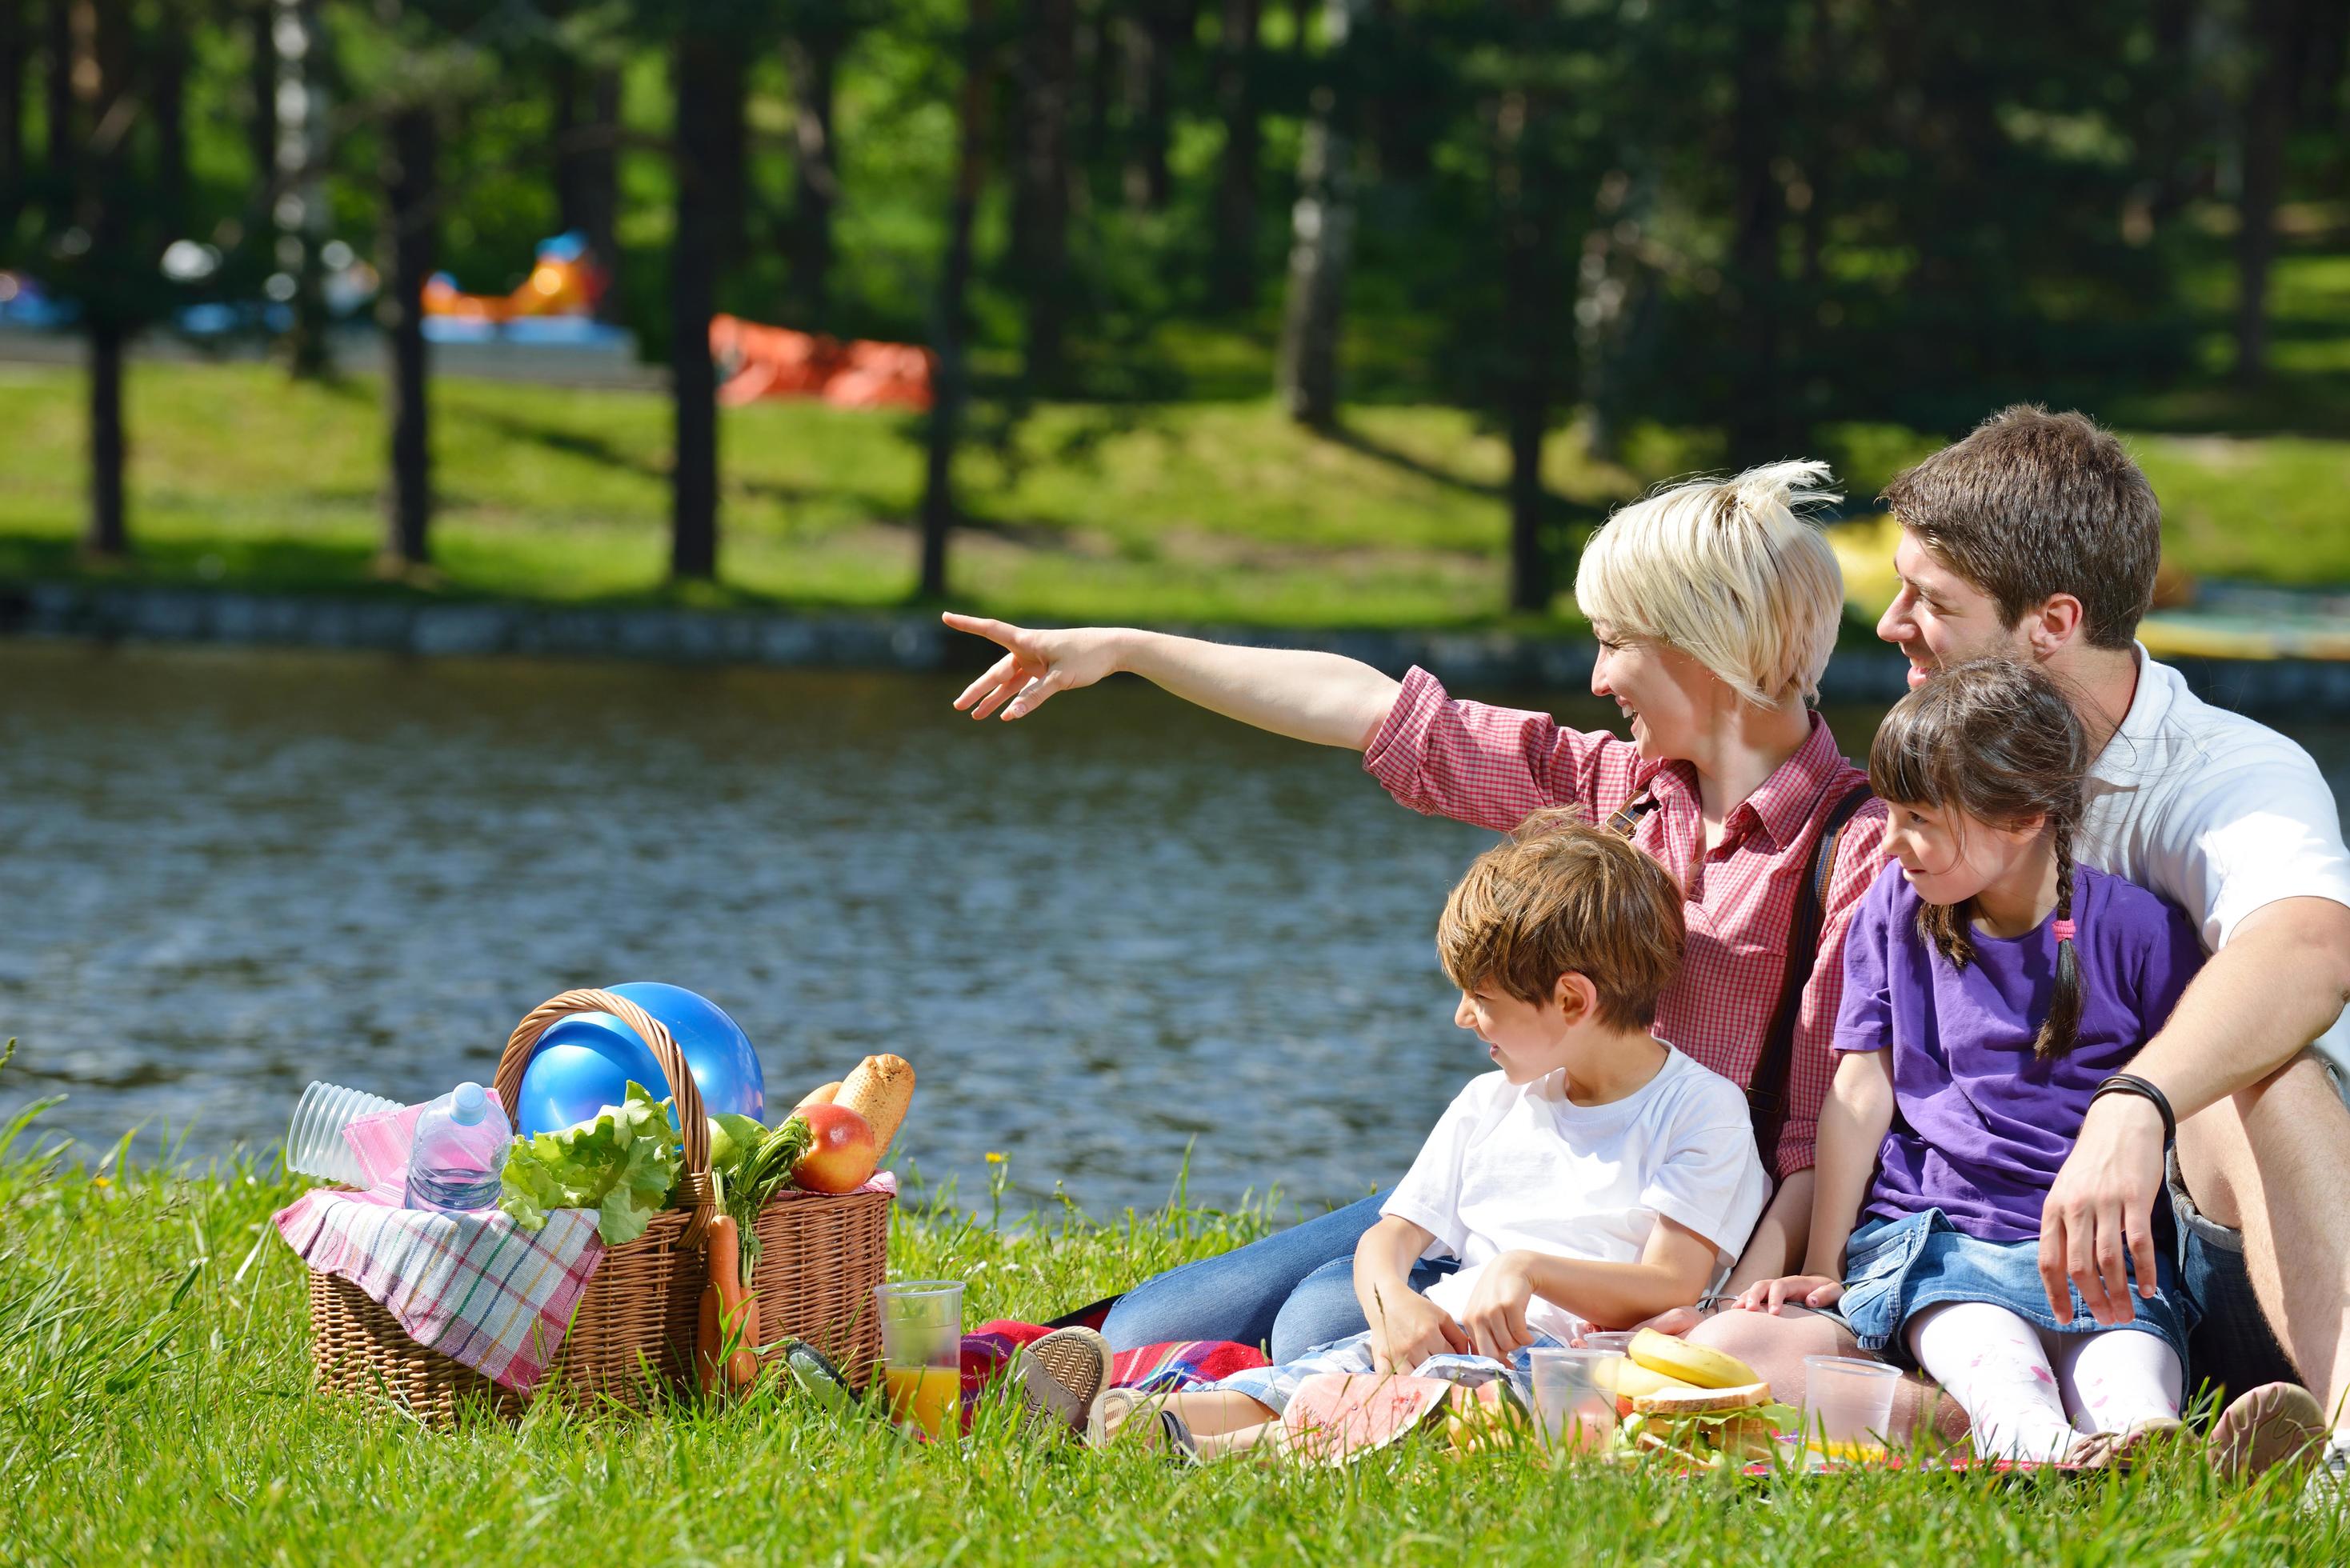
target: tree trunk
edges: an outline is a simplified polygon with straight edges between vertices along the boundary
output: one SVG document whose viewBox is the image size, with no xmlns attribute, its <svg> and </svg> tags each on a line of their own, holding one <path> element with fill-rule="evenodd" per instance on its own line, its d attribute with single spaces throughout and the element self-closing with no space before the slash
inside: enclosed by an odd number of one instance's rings
<svg viewBox="0 0 2350 1568">
<path fill-rule="evenodd" d="M 729 71 L 724 41 L 685 29 L 679 33 L 672 67 L 676 108 L 676 210 L 670 261 L 671 340 L 674 418 L 671 573 L 679 579 L 711 579 L 716 575 L 718 444 L 715 369 L 709 348 L 711 321 L 714 309 L 723 217 L 718 181 L 724 175 L 727 110 L 721 100 L 729 78 L 740 83 L 740 67 Z"/>
<path fill-rule="evenodd" d="M 581 233 L 581 203 L 577 151 L 582 137 L 579 67 L 568 53 L 557 53 L 548 65 L 548 94 L 551 111 L 550 141 L 555 160 L 554 182 L 559 231 Z"/>
<path fill-rule="evenodd" d="M 88 319 L 90 515 L 84 543 L 85 553 L 99 559 L 121 559 L 129 554 L 125 481 L 127 461 L 122 401 L 122 383 L 126 333 L 123 324 L 109 310 L 94 311 Z"/>
<path fill-rule="evenodd" d="M 1121 25 L 1115 12 L 1116 0 L 1089 0 L 1078 35 L 1078 74 L 1082 82 L 1085 105 L 1079 165 L 1087 170 L 1107 167 L 1110 161 L 1113 113 L 1119 67 Z"/>
<path fill-rule="evenodd" d="M 968 388 L 964 345 L 966 298 L 972 267 L 972 229 L 983 174 L 983 143 L 988 119 L 990 0 L 970 0 L 969 37 L 959 116 L 958 165 L 933 327 L 936 386 L 926 437 L 925 484 L 920 511 L 921 535 L 919 590 L 923 598 L 942 599 L 947 592 L 947 546 L 956 514 L 951 472 Z"/>
<path fill-rule="evenodd" d="M 0 0 L 0 237 L 13 234 L 21 202 L 26 165 L 23 130 L 24 110 L 24 83 L 28 59 L 28 36 L 25 24 L 27 0 Z"/>
<path fill-rule="evenodd" d="M 1508 493 L 1511 522 L 1511 607 L 1535 614 L 1547 610 L 1553 595 L 1545 528 L 1546 498 L 1542 472 L 1544 448 L 1552 416 L 1555 339 L 1553 328 L 1557 286 L 1548 264 L 1550 221 L 1548 196 L 1532 137 L 1535 101 L 1526 89 L 1515 87 L 1503 94 L 1496 117 L 1496 207 L 1500 220 L 1504 331 L 1504 421 L 1511 457 Z"/>
<path fill-rule="evenodd" d="M 2302 7 L 2297 0 L 2254 0 L 2249 23 L 2261 57 L 2244 109 L 2242 172 L 2235 246 L 2239 285 L 2235 330 L 2234 379 L 2246 387 L 2258 385 L 2266 377 L 2269 337 L 2266 308 L 2270 275 L 2276 252 L 2274 218 L 2281 193 L 2286 142 L 2293 124 L 2299 78 Z"/>
<path fill-rule="evenodd" d="M 836 73 L 844 40 L 827 28 L 816 28 L 806 36 L 785 38 L 783 48 L 792 99 L 793 121 L 791 142 L 794 192 L 786 244 L 790 289 L 797 322 L 812 330 L 820 328 L 829 306 L 829 276 L 834 256 L 833 223 L 840 192 L 835 131 Z"/>
<path fill-rule="evenodd" d="M 287 271 L 295 286 L 289 301 L 294 320 L 286 342 L 288 369 L 296 379 L 323 378 L 331 369 L 321 255 L 328 218 L 324 177 L 328 130 L 324 34 L 317 0 L 276 0 L 276 13 L 283 28 L 306 39 L 299 52 L 280 50 L 276 58 L 279 135 L 276 148 L 274 213 L 282 242 L 291 240 L 296 259 Z"/>
<path fill-rule="evenodd" d="M 718 252 L 722 265 L 741 261 L 747 248 L 749 202 L 748 138 L 746 93 L 748 62 L 740 39 L 718 48 L 710 65 L 709 143 L 704 163 L 710 174 Z"/>
<path fill-rule="evenodd" d="M 594 311 L 598 321 L 619 325 L 625 316 L 619 286 L 618 149 L 620 79 L 617 69 L 582 67 L 566 56 L 554 67 L 553 93 L 556 109 L 556 188 L 561 228 L 580 234 L 606 285 Z"/>
<path fill-rule="evenodd" d="M 1276 365 L 1277 388 L 1292 418 L 1310 427 L 1327 431 L 1337 424 L 1339 339 L 1354 223 L 1351 137 L 1337 85 L 1344 76 L 1343 57 L 1351 27 L 1365 0 L 1324 0 L 1325 29 L 1333 67 L 1312 91 L 1309 118 L 1301 136 L 1299 194 L 1295 206 L 1284 312 Z"/>
<path fill-rule="evenodd" d="M 387 334 L 390 373 L 386 385 L 390 475 L 384 547 L 386 558 L 406 567 L 430 562 L 429 533 L 432 504 L 429 423 L 429 350 L 423 333 L 423 288 L 436 264 L 437 130 L 431 109 L 412 106 L 397 113 L 390 122 L 385 172 L 386 218 L 383 254 L 384 291 L 378 313 Z"/>
<path fill-rule="evenodd" d="M 1149 212 L 1163 211 L 1172 192 L 1169 155 L 1170 139 L 1173 60 L 1191 16 L 1191 0 L 1139 0 L 1138 14 L 1128 20 L 1125 32 L 1125 89 L 1128 147 L 1125 180 L 1128 204 Z"/>
<path fill-rule="evenodd" d="M 86 72 L 78 72 L 77 93 L 86 98 L 85 125 L 108 128 L 112 134 L 89 138 L 72 161 L 81 181 L 76 213 L 88 236 L 95 291 L 82 300 L 88 350 L 88 431 L 90 471 L 90 513 L 83 549 L 96 559 L 118 559 L 129 554 L 126 495 L 126 443 L 122 402 L 125 351 L 131 327 L 128 301 L 120 296 L 139 267 L 128 254 L 131 164 L 129 140 L 113 111 L 131 88 L 130 75 L 132 41 L 127 0 L 91 0 L 78 28 Z"/>
<path fill-rule="evenodd" d="M 74 76 L 78 50 L 74 22 L 75 0 L 49 0 L 44 12 L 43 75 L 45 158 L 53 189 L 62 192 L 72 188 L 82 138 L 77 123 Z"/>
<path fill-rule="evenodd" d="M 175 26 L 167 25 L 154 42 L 149 99 L 156 132 L 156 166 L 154 193 L 157 206 L 176 231 L 186 221 L 190 186 L 188 142 L 186 131 L 185 85 L 190 64 L 189 38 Z"/>
<path fill-rule="evenodd" d="M 1742 467 L 1785 456 L 1794 436 L 1787 389 L 1783 384 L 1780 255 L 1783 198 L 1773 166 L 1779 151 L 1784 66 L 1780 57 L 1786 28 L 1784 0 L 1744 0 L 1737 7 L 1732 73 L 1734 98 L 1731 121 L 1731 260 L 1734 353 L 1728 432 L 1733 464 Z"/>
<path fill-rule="evenodd" d="M 1219 167 L 1211 266 L 1211 291 L 1215 304 L 1229 309 L 1243 308 L 1253 302 L 1255 285 L 1254 254 L 1262 141 L 1254 79 L 1261 16 L 1261 0 L 1222 0 L 1217 65 L 1217 101 L 1226 130 Z"/>
<path fill-rule="evenodd" d="M 1073 108 L 1076 18 L 1073 0 L 1032 0 L 1020 73 L 1019 147 L 1013 217 L 1013 247 L 1024 317 L 1024 377 L 1031 389 L 1047 392 L 1059 389 L 1064 379 L 1065 331 L 1068 290 L 1068 229 L 1070 211 L 1070 168 L 1067 129 Z"/>
<path fill-rule="evenodd" d="M 247 92 L 252 100 L 251 116 L 246 128 L 246 141 L 255 185 L 265 186 L 276 178 L 279 130 L 276 109 L 278 66 L 274 35 L 275 0 L 248 0 L 248 35 Z"/>
</svg>

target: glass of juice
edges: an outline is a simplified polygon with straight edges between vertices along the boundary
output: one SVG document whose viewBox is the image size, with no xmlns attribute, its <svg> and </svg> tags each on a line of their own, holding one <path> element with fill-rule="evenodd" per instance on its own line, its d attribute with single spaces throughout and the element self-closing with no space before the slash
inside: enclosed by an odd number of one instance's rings
<svg viewBox="0 0 2350 1568">
<path fill-rule="evenodd" d="M 1881 1459 L 1885 1455 L 1895 1393 L 1900 1378 L 1898 1368 L 1871 1358 L 1816 1355 L 1805 1356 L 1804 1428 L 1811 1449 L 1824 1458 L 1851 1462 Z"/>
<path fill-rule="evenodd" d="M 911 1281 L 883 1284 L 874 1289 L 883 1343 L 883 1378 L 892 1418 L 933 1438 L 959 1435 L 962 1282 L 944 1281 Z"/>
</svg>

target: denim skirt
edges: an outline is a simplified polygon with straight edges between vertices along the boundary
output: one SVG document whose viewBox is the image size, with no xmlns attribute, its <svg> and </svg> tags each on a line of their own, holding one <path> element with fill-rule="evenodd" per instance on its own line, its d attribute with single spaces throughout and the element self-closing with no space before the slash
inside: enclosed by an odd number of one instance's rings
<svg viewBox="0 0 2350 1568">
<path fill-rule="evenodd" d="M 2071 1291 L 2072 1315 L 2064 1321 L 2052 1314 L 2038 1271 L 2039 1242 L 2035 1240 L 2009 1243 L 1984 1241 L 1954 1229 L 1939 1207 L 1896 1220 L 1867 1220 L 1848 1242 L 1846 1292 L 1836 1309 L 1865 1349 L 1910 1366 L 1903 1328 L 1912 1316 L 1932 1304 L 1975 1301 L 2001 1306 L 2044 1330 L 2070 1334 L 2126 1330 L 2157 1333 L 2184 1360 L 2191 1311 L 2178 1285 L 2173 1262 L 2166 1250 L 2158 1251 L 2157 1293 L 2151 1299 L 2130 1293 L 2137 1315 L 2131 1324 L 2101 1325 L 2088 1312 L 2076 1287 Z"/>
</svg>

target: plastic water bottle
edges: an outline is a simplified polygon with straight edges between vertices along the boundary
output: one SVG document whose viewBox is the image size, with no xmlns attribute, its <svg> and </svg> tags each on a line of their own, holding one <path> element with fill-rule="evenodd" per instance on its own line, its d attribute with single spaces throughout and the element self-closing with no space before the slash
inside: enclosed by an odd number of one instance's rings
<svg viewBox="0 0 2350 1568">
<path fill-rule="evenodd" d="M 490 1208 L 499 1200 L 503 1167 L 513 1135 L 508 1119 L 477 1083 L 466 1082 L 429 1105 L 417 1119 L 405 1189 L 405 1207 L 463 1212 Z"/>
</svg>

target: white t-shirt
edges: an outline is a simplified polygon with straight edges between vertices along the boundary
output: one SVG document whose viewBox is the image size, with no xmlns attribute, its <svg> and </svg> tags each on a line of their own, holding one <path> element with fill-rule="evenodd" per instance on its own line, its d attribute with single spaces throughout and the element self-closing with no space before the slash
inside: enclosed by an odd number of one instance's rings
<svg viewBox="0 0 2350 1568">
<path fill-rule="evenodd" d="M 1428 1254 L 1458 1257 L 1461 1270 L 1428 1290 L 1428 1299 L 1457 1315 L 1466 1308 L 1480 1271 L 1504 1251 L 1523 1249 L 1552 1256 L 1627 1263 L 1638 1262 L 1659 1215 L 1669 1217 L 1714 1244 L 1719 1268 L 1727 1269 L 1745 1245 L 1769 1194 L 1742 1089 L 1671 1047 L 1656 1076 L 1635 1093 L 1604 1106 L 1577 1106 L 1565 1096 L 1563 1072 L 1518 1086 L 1499 1071 L 1473 1078 L 1448 1108 L 1381 1211 L 1415 1222 L 1437 1238 Z M 1565 1339 L 1582 1324 L 1575 1314 L 1536 1295 L 1528 1310 L 1529 1326 Z"/>
<path fill-rule="evenodd" d="M 2138 645 L 2137 690 L 2122 723 L 2091 766 L 2076 855 L 2082 863 L 2144 886 L 2180 907 L 2197 923 L 2206 952 L 2219 950 L 2249 914 L 2281 898 L 2315 896 L 2350 906 L 2350 865 L 2334 794 L 2308 753 L 2292 740 L 2242 715 L 2205 703 L 2189 691 L 2177 670 L 2156 660 Z M 2339 1066 L 2350 1066 L 2350 1013 L 2345 1013 L 2316 1045 Z"/>
</svg>

